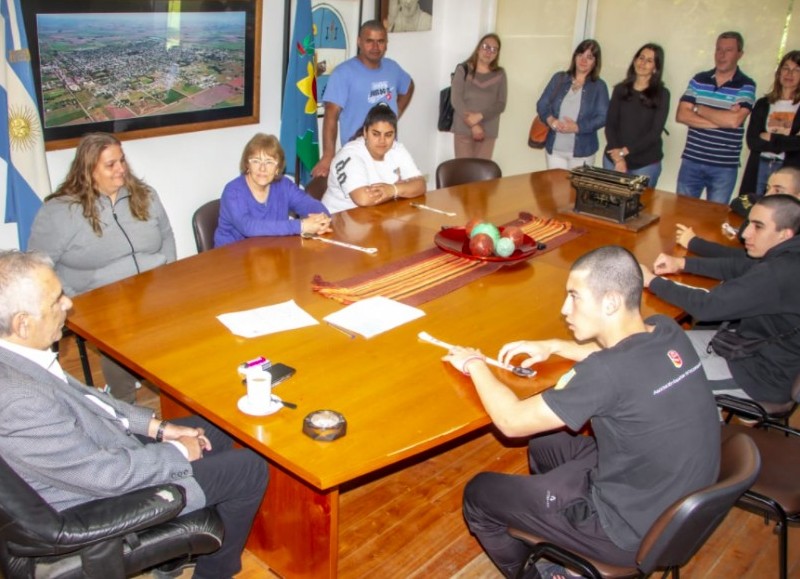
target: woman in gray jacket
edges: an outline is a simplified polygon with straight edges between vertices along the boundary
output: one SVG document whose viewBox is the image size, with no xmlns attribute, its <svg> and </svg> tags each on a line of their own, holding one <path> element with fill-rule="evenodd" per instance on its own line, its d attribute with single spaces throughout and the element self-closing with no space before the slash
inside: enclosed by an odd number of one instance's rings
<svg viewBox="0 0 800 579">
<path fill-rule="evenodd" d="M 66 295 L 73 296 L 176 260 L 176 247 L 170 222 L 156 192 L 130 171 L 120 141 L 112 135 L 104 133 L 92 133 L 84 136 L 79 143 L 74 160 L 64 181 L 53 194 L 48 197 L 35 218 L 28 246 L 46 253 L 52 258 Z M 105 356 L 102 360 L 103 371 L 109 389 L 116 398 L 129 402 L 135 402 L 136 378 Z"/>
</svg>

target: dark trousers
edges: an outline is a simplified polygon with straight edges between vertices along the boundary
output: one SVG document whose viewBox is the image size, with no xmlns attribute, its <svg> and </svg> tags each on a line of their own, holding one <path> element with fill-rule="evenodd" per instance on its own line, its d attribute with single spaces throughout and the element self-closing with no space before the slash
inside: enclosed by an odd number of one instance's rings
<svg viewBox="0 0 800 579">
<path fill-rule="evenodd" d="M 198 558 L 194 579 L 217 579 L 230 578 L 241 570 L 241 557 L 253 520 L 261 502 L 268 482 L 268 467 L 264 458 L 248 449 L 234 449 L 232 438 L 209 422 L 195 415 L 171 421 L 177 424 L 203 428 L 212 445 L 212 450 L 203 454 L 203 458 L 192 462 L 194 476 L 205 493 L 207 505 L 215 506 L 224 524 L 224 537 L 222 545 L 218 551 Z"/>
<path fill-rule="evenodd" d="M 630 565 L 635 562 L 635 552 L 625 551 L 616 546 L 605 534 L 591 499 L 589 484 L 589 472 L 597 465 L 597 449 L 594 438 L 561 432 L 531 439 L 529 446 L 529 462 L 533 475 L 510 475 L 498 473 L 480 473 L 467 484 L 464 492 L 463 509 L 466 522 L 489 556 L 505 576 L 512 577 L 526 560 L 530 547 L 507 534 L 508 527 L 514 527 L 540 536 L 555 544 L 613 564 Z"/>
</svg>

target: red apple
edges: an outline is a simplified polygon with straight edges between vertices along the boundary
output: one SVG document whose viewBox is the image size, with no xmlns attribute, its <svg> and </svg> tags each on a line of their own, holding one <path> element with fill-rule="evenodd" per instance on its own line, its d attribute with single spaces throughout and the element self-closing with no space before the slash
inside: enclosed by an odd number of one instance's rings
<svg viewBox="0 0 800 579">
<path fill-rule="evenodd" d="M 520 227 L 516 226 L 509 226 L 505 227 L 501 234 L 501 238 L 502 237 L 510 238 L 514 243 L 515 248 L 519 249 L 523 242 L 524 238 L 524 233 Z"/>
<path fill-rule="evenodd" d="M 478 257 L 487 257 L 492 255 L 494 248 L 494 241 L 490 236 L 484 233 L 479 233 L 470 239 L 469 247 L 472 254 Z"/>
<path fill-rule="evenodd" d="M 482 219 L 474 218 L 469 220 L 465 226 L 465 232 L 467 237 L 471 237 L 471 235 L 473 228 L 483 222 Z"/>
</svg>

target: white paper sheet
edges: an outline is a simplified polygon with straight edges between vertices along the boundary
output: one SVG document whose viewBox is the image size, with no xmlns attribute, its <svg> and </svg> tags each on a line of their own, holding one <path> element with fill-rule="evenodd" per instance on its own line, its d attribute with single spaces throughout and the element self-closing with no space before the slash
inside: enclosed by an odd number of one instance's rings
<svg viewBox="0 0 800 579">
<path fill-rule="evenodd" d="M 366 338 L 370 338 L 393 328 L 424 316 L 425 312 L 421 310 L 381 296 L 377 296 L 356 302 L 324 318 L 328 323 L 344 330 L 362 335 Z"/>
<path fill-rule="evenodd" d="M 279 304 L 244 311 L 221 314 L 216 318 L 222 323 L 235 335 L 249 338 L 261 336 L 288 330 L 319 324 L 317 320 L 296 304 L 293 299 Z"/>
</svg>

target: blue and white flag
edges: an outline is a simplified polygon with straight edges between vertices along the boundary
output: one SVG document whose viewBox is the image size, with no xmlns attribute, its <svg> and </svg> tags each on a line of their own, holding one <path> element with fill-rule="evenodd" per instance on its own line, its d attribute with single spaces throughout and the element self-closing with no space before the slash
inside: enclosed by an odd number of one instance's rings
<svg viewBox="0 0 800 579">
<path fill-rule="evenodd" d="M 289 58 L 283 105 L 280 139 L 285 155 L 287 171 L 294 175 L 296 165 L 299 165 L 298 183 L 306 184 L 310 177 L 310 171 L 319 160 L 316 88 L 316 67 L 314 35 L 311 4 L 311 0 L 298 0 L 297 5 L 292 43 L 289 48 Z"/>
<path fill-rule="evenodd" d="M 7 164 L 5 223 L 17 222 L 20 249 L 26 249 L 32 223 L 44 197 L 50 194 L 51 189 L 44 148 L 43 132 L 37 108 L 29 50 L 19 0 L 0 0 L 0 17 L 2 21 L 0 32 L 0 131 L 0 159 Z"/>
</svg>

